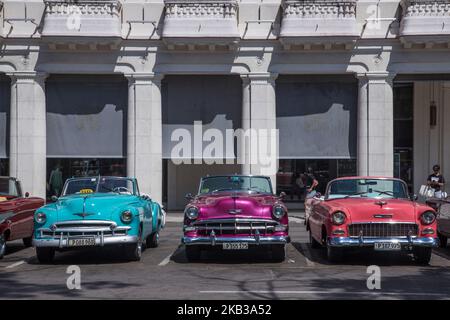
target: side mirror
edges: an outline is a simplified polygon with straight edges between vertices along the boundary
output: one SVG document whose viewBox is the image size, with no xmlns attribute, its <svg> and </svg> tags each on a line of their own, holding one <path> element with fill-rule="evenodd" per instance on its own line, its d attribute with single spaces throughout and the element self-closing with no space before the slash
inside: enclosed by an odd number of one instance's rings
<svg viewBox="0 0 450 320">
<path fill-rule="evenodd" d="M 415 194 L 411 194 L 410 197 L 412 201 L 417 201 L 418 200 L 418 196 Z"/>
<path fill-rule="evenodd" d="M 143 193 L 142 195 L 141 193 L 141 198 L 148 201 L 151 201 L 151 197 L 147 194 Z"/>
<path fill-rule="evenodd" d="M 51 197 L 51 201 L 53 202 L 57 202 L 58 201 L 58 197 L 54 195 L 52 196 Z"/>
<path fill-rule="evenodd" d="M 314 195 L 314 198 L 318 198 L 318 199 L 322 198 L 322 194 L 318 192 Z"/>
<path fill-rule="evenodd" d="M 286 192 L 284 192 L 284 191 L 280 193 L 279 197 L 282 201 L 283 200 L 285 199 L 287 195 Z"/>
<path fill-rule="evenodd" d="M 194 197 L 191 193 L 187 193 L 185 196 L 185 200 L 186 199 L 190 201 L 190 200 L 194 199 Z"/>
<path fill-rule="evenodd" d="M 25 194 L 25 198 L 28 198 L 30 196 L 29 192 L 26 192 Z"/>
</svg>

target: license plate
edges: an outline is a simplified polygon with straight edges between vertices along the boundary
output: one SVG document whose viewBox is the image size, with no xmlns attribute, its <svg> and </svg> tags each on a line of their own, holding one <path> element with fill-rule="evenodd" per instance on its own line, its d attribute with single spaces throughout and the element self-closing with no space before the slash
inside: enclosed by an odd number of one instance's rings
<svg viewBox="0 0 450 320">
<path fill-rule="evenodd" d="M 374 244 L 374 249 L 380 251 L 397 251 L 401 250 L 401 244 L 399 243 L 390 243 L 380 242 Z"/>
<path fill-rule="evenodd" d="M 247 250 L 248 248 L 248 243 L 223 243 L 223 249 L 226 250 Z"/>
<path fill-rule="evenodd" d="M 69 239 L 68 242 L 68 246 L 71 247 L 90 246 L 95 246 L 95 238 L 82 238 L 78 239 Z"/>
</svg>

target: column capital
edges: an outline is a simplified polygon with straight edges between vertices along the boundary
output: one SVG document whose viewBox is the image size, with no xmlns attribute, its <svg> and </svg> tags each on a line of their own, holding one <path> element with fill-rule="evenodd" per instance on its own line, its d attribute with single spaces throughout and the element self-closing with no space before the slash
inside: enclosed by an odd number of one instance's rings
<svg viewBox="0 0 450 320">
<path fill-rule="evenodd" d="M 130 85 L 136 84 L 155 83 L 160 83 L 164 77 L 164 74 L 158 73 L 127 73 L 123 75 L 127 78 L 127 79 Z"/>
<path fill-rule="evenodd" d="M 244 84 L 252 83 L 253 84 L 266 84 L 268 83 L 275 84 L 275 80 L 277 79 L 278 75 L 278 73 L 263 72 L 261 73 L 254 73 L 242 74 L 240 75 L 242 80 Z"/>
<path fill-rule="evenodd" d="M 388 71 L 373 71 L 375 72 L 356 73 L 355 76 L 359 81 L 365 81 L 373 83 L 377 83 L 379 82 L 386 83 L 384 82 L 392 83 L 392 82 L 396 75 L 396 73 Z"/>
<path fill-rule="evenodd" d="M 18 72 L 14 72 L 6 73 L 6 75 L 10 77 L 13 82 L 32 82 L 30 81 L 37 82 L 44 82 L 48 76 L 48 74 L 44 72 L 38 71 L 16 71 Z"/>
</svg>

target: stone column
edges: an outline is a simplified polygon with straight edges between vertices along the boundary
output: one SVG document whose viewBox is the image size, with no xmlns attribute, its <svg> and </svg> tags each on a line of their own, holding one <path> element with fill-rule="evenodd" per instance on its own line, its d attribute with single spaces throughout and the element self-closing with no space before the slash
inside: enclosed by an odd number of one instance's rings
<svg viewBox="0 0 450 320">
<path fill-rule="evenodd" d="M 358 122 L 357 165 L 358 175 L 368 176 L 393 176 L 393 82 L 394 74 L 385 72 L 358 74 L 359 84 L 358 111 Z"/>
<path fill-rule="evenodd" d="M 128 117 L 127 128 L 128 133 L 127 146 L 127 175 L 131 177 L 137 177 L 141 193 L 146 193 L 154 200 L 161 203 L 162 199 L 162 112 L 161 89 L 161 81 L 163 76 L 158 74 L 144 74 L 137 73 L 126 75 L 129 82 Z"/>
<path fill-rule="evenodd" d="M 46 107 L 45 84 L 46 74 L 34 72 L 16 72 L 8 75 L 11 77 L 11 101 L 10 124 L 10 175 L 17 178 L 21 181 L 23 192 L 29 192 L 31 195 L 46 198 Z"/>
<path fill-rule="evenodd" d="M 264 175 L 270 176 L 273 185 L 274 193 L 276 188 L 276 174 L 278 167 L 278 136 L 276 133 L 276 105 L 275 86 L 276 74 L 268 73 L 253 73 L 242 76 L 243 82 L 243 112 L 242 123 L 243 129 L 251 129 L 249 143 L 245 145 L 246 163 L 243 164 L 243 174 Z"/>
</svg>

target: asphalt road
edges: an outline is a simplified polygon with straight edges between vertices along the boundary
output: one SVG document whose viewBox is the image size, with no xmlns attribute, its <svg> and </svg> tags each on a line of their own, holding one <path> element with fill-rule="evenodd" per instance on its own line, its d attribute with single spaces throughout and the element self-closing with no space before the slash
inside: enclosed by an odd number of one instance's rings
<svg viewBox="0 0 450 320">
<path fill-rule="evenodd" d="M 302 220 L 295 214 L 290 223 L 292 242 L 288 247 L 286 261 L 282 263 L 271 263 L 261 252 L 215 253 L 205 256 L 200 263 L 187 263 L 184 253 L 184 247 L 180 246 L 181 228 L 181 214 L 169 214 L 167 225 L 161 235 L 160 247 L 153 249 L 146 249 L 141 262 L 126 262 L 121 259 L 120 252 L 109 250 L 80 251 L 57 253 L 54 264 L 42 265 L 37 262 L 33 248 L 24 248 L 20 241 L 10 243 L 7 255 L 0 262 L 0 299 L 216 299 L 220 300 L 233 299 L 431 299 L 450 299 L 450 247 L 435 249 L 430 266 L 420 266 L 408 255 L 382 254 L 369 251 L 349 254 L 345 262 L 334 266 L 326 262 L 324 250 L 312 249 L 308 243 L 308 237 Z M 81 290 L 68 290 L 66 283 L 68 277 L 67 266 L 76 265 L 81 268 Z M 367 285 L 367 268 L 371 265 L 378 265 L 381 271 L 381 290 L 368 290 Z"/>
</svg>

